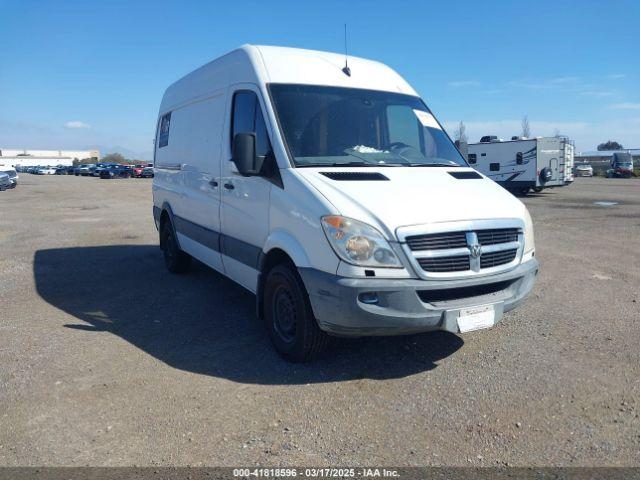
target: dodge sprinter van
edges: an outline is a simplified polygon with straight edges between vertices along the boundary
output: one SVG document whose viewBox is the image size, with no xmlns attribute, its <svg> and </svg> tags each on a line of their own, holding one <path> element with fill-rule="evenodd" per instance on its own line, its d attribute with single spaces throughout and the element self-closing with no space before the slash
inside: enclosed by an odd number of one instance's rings
<svg viewBox="0 0 640 480">
<path fill-rule="evenodd" d="M 194 257 L 256 294 L 257 315 L 263 319 L 276 351 L 291 361 L 304 361 L 320 351 L 330 335 L 349 336 L 405 334 L 439 329 L 459 333 L 491 327 L 508 311 L 519 305 L 531 290 L 538 270 L 531 219 L 524 205 L 496 183 L 470 168 L 427 106 L 412 87 L 391 68 L 376 62 L 349 56 L 347 69 L 344 56 L 317 51 L 246 45 L 203 66 L 168 87 L 161 102 L 154 149 L 153 213 L 166 266 L 171 273 L 184 273 Z"/>
</svg>

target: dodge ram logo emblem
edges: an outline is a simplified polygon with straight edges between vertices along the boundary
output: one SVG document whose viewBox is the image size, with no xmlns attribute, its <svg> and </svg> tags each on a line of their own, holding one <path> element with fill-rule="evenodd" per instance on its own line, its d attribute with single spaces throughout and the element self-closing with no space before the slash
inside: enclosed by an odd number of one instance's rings
<svg viewBox="0 0 640 480">
<path fill-rule="evenodd" d="M 482 253 L 482 249 L 480 245 L 478 244 L 473 244 L 468 246 L 468 247 L 470 251 L 470 256 L 473 258 L 478 258 L 480 257 Z"/>
</svg>

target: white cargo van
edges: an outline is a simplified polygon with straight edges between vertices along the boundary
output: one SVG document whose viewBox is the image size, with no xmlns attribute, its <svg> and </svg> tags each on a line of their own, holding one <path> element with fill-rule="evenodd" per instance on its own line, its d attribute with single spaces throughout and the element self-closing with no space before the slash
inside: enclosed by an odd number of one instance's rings
<svg viewBox="0 0 640 480">
<path fill-rule="evenodd" d="M 342 55 L 278 47 L 244 46 L 188 74 L 168 88 L 161 102 L 156 134 L 153 184 L 154 216 L 167 269 L 176 273 L 187 271 L 192 256 L 256 294 L 257 315 L 264 319 L 275 349 L 287 359 L 303 362 L 322 349 L 329 335 L 348 336 L 404 334 L 438 329 L 458 333 L 490 327 L 500 320 L 504 312 L 520 304 L 532 288 L 538 268 L 531 219 L 524 205 L 500 186 L 470 168 L 420 97 L 397 73 L 381 63 L 350 57 L 347 69 Z"/>
</svg>

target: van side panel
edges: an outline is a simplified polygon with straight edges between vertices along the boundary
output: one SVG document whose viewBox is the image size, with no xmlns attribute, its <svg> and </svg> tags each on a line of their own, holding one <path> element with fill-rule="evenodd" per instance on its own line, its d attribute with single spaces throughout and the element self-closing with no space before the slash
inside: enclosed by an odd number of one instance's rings
<svg viewBox="0 0 640 480">
<path fill-rule="evenodd" d="M 216 232 L 220 232 L 220 188 L 214 184 L 220 178 L 220 162 L 221 146 L 220 141 L 224 124 L 225 106 L 225 92 L 220 92 L 215 96 L 199 102 L 188 105 L 174 112 L 176 116 L 175 125 L 175 141 L 179 144 L 180 160 L 182 164 L 184 195 L 182 202 L 184 209 L 182 215 L 187 220 L 205 228 Z"/>
<path fill-rule="evenodd" d="M 176 217 L 175 226 L 181 248 L 194 257 L 220 272 L 224 272 L 220 251 L 220 189 L 219 185 L 220 169 L 221 139 L 224 123 L 226 90 L 221 90 L 213 93 L 211 97 L 188 104 L 172 111 L 172 123 L 169 143 L 173 145 L 175 156 L 172 161 L 181 164 L 181 197 L 178 206 L 172 206 Z"/>
</svg>

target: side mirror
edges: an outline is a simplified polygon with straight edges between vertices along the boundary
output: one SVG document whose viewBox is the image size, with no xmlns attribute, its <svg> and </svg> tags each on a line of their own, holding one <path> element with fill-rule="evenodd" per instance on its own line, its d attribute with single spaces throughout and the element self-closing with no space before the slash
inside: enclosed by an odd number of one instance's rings
<svg viewBox="0 0 640 480">
<path fill-rule="evenodd" d="M 233 154 L 232 159 L 239 173 L 244 176 L 258 175 L 260 170 L 261 165 L 258 165 L 256 153 L 256 135 L 253 133 L 237 133 L 233 139 Z"/>
</svg>

